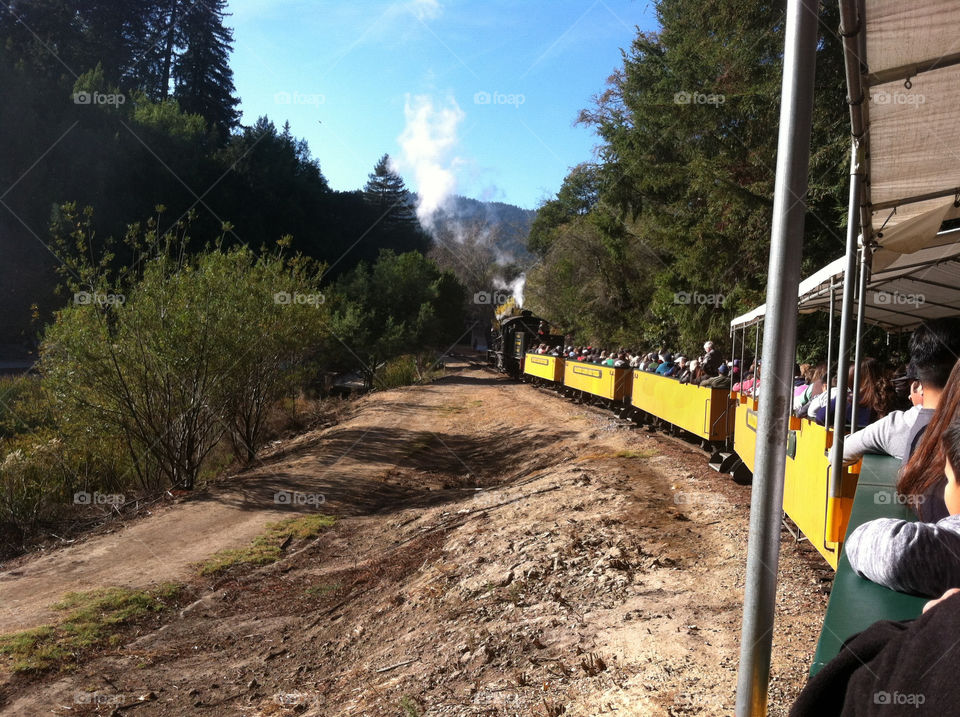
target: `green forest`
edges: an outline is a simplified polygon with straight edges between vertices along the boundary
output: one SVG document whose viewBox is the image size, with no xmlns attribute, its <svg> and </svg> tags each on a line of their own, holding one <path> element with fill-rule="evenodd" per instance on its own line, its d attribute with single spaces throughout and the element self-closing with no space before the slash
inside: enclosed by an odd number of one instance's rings
<svg viewBox="0 0 960 717">
<path fill-rule="evenodd" d="M 528 275 L 527 304 L 581 341 L 649 350 L 661 347 L 695 352 L 707 338 L 729 348 L 729 319 L 764 302 L 780 106 L 784 4 L 735 0 L 659 0 L 655 5 L 661 33 L 640 33 L 623 53 L 623 62 L 576 120 L 599 135 L 596 158 L 572 169 L 555 196 L 540 208 L 528 242 L 539 261 Z M 847 136 L 848 116 L 839 39 L 833 30 L 839 23 L 837 6 L 822 4 L 803 269 L 807 275 L 843 253 L 849 147 Z M 815 319 L 801 335 L 812 336 L 811 352 L 823 333 L 825 321 Z"/>
</svg>

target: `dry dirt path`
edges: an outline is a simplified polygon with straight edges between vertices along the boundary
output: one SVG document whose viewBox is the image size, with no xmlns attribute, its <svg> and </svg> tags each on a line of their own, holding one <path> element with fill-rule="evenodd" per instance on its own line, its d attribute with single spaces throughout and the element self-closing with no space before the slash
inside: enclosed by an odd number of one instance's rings
<svg viewBox="0 0 960 717">
<path fill-rule="evenodd" d="M 97 714 L 76 695 L 104 694 L 135 705 L 135 717 L 146 715 L 553 715 L 719 715 L 732 714 L 750 490 L 708 470 L 703 453 L 685 444 L 624 427 L 609 414 L 465 365 L 433 384 L 373 394 L 360 401 L 352 418 L 332 428 L 299 436 L 265 459 L 264 465 L 168 511 L 21 566 L 23 573 L 0 579 L 0 604 L 18 600 L 17 620 L 35 625 L 58 592 L 115 584 L 145 585 L 168 580 L 190 580 L 203 599 L 194 608 L 66 675 L 7 677 L 0 685 L 1 714 Z M 822 617 L 829 570 L 810 549 L 784 541 L 770 712 L 782 715 L 804 680 Z M 324 494 L 324 510 L 342 518 L 335 527 L 273 566 L 211 586 L 191 577 L 191 563 L 220 548 L 241 545 L 279 513 L 272 497 L 278 489 Z"/>
</svg>

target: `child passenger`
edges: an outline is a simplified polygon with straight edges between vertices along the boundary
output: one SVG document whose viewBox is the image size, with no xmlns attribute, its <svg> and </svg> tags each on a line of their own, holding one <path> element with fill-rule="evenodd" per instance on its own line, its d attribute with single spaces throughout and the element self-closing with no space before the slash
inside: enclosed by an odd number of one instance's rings
<svg viewBox="0 0 960 717">
<path fill-rule="evenodd" d="M 945 457 L 944 472 L 947 479 L 944 498 L 949 515 L 935 523 L 911 522 L 899 519 L 882 518 L 867 522 L 856 528 L 847 541 L 845 550 L 851 566 L 857 574 L 894 590 L 928 596 L 937 596 L 949 588 L 960 585 L 960 487 L 955 469 L 960 470 L 960 418 L 955 418 L 941 436 L 942 453 Z"/>
</svg>

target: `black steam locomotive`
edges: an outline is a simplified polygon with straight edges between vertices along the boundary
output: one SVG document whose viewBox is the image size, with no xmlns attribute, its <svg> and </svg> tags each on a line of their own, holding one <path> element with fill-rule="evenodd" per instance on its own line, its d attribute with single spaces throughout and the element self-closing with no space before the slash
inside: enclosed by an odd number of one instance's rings
<svg viewBox="0 0 960 717">
<path fill-rule="evenodd" d="M 562 345 L 563 337 L 558 335 L 551 335 L 549 323 L 526 309 L 512 315 L 506 315 L 494 322 L 488 343 L 487 359 L 490 365 L 516 379 L 520 377 L 523 371 L 523 363 L 526 352 L 542 343 L 552 347 Z"/>
</svg>

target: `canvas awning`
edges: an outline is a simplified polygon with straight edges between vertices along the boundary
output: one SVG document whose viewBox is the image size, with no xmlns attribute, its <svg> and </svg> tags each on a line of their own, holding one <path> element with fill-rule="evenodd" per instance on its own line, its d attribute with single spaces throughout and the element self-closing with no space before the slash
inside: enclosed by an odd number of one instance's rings
<svg viewBox="0 0 960 717">
<path fill-rule="evenodd" d="M 872 271 L 882 271 L 899 256 L 929 246 L 945 220 L 960 216 L 960 105 L 960 42 L 956 33 L 960 23 L 960 4 L 953 0 L 929 0 L 906 4 L 899 0 L 840 1 L 860 7 L 861 32 L 859 36 L 860 88 L 849 87 L 852 100 L 863 99 L 859 112 L 853 113 L 853 135 L 863 139 L 865 179 L 861 198 L 862 237 L 875 248 Z"/>
<path fill-rule="evenodd" d="M 873 272 L 868 283 L 864 317 L 865 321 L 882 327 L 889 331 L 910 330 L 926 320 L 960 315 L 960 228 L 937 234 L 931 246 L 910 254 L 897 254 L 885 269 Z M 846 263 L 845 257 L 840 257 L 803 281 L 798 289 L 798 310 L 803 313 L 830 309 L 830 283 L 832 278 L 836 309 L 839 313 Z M 762 320 L 766 306 L 762 305 L 731 321 L 731 330 L 744 328 Z"/>
</svg>

